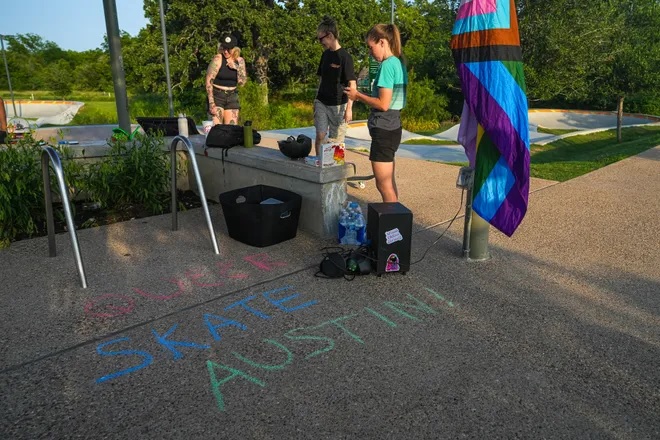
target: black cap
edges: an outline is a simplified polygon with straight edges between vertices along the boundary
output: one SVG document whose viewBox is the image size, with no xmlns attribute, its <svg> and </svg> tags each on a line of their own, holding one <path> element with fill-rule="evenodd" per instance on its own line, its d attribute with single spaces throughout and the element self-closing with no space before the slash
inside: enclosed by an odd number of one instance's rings
<svg viewBox="0 0 660 440">
<path fill-rule="evenodd" d="M 220 40 L 220 47 L 224 49 L 228 49 L 230 50 L 237 46 L 237 39 L 232 35 L 225 35 L 227 36 L 223 36 Z"/>
</svg>

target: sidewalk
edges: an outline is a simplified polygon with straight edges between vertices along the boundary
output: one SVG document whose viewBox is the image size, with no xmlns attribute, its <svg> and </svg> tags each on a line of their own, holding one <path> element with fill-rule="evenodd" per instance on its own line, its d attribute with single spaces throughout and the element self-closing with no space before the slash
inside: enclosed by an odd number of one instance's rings
<svg viewBox="0 0 660 440">
<path fill-rule="evenodd" d="M 49 259 L 46 237 L 18 242 L 0 253 L 0 438 L 219 438 L 272 439 L 493 438 L 658 438 L 660 434 L 660 247 L 660 146 L 641 154 L 564 183 L 532 180 L 528 215 L 512 239 L 490 230 L 491 260 L 473 264 L 460 258 L 463 221 L 460 215 L 440 241 L 430 248 L 460 208 L 461 191 L 455 187 L 457 167 L 398 157 L 396 165 L 401 202 L 414 212 L 413 262 L 425 255 L 406 275 L 362 276 L 351 282 L 313 277 L 321 258 L 320 247 L 332 245 L 300 232 L 295 239 L 267 248 L 253 248 L 228 238 L 219 205 L 211 208 L 221 255 L 214 255 L 201 209 L 179 214 L 179 231 L 172 232 L 167 214 L 78 232 L 89 288 L 81 289 L 68 235 L 57 235 L 58 257 Z M 371 180 L 365 189 L 349 188 L 350 196 L 364 205 L 380 200 Z M 347 161 L 355 162 L 360 174 L 370 169 L 366 155 L 348 151 Z"/>
</svg>

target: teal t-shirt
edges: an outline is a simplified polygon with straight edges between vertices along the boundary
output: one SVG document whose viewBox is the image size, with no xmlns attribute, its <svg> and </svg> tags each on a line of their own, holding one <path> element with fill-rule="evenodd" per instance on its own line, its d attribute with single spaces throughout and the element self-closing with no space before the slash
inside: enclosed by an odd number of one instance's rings
<svg viewBox="0 0 660 440">
<path fill-rule="evenodd" d="M 393 89 L 392 99 L 388 110 L 400 110 L 404 108 L 406 104 L 406 94 L 408 79 L 407 72 L 400 59 L 395 56 L 390 56 L 381 63 L 376 75 L 373 85 L 372 92 L 372 97 L 378 97 L 378 87 Z"/>
</svg>

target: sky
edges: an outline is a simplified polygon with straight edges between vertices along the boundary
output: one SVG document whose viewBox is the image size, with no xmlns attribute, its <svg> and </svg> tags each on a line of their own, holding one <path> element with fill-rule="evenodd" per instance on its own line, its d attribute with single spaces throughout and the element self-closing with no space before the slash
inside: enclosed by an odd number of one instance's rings
<svg viewBox="0 0 660 440">
<path fill-rule="evenodd" d="M 45 40 L 54 42 L 63 50 L 82 51 L 99 48 L 103 42 L 106 30 L 103 0 L 31 0 L 27 2 L 18 0 L 0 0 L 0 34 L 11 35 L 32 33 L 40 36 Z M 120 31 L 125 31 L 134 36 L 147 24 L 147 20 L 144 16 L 142 0 L 115 0 L 119 27 Z"/>
</svg>

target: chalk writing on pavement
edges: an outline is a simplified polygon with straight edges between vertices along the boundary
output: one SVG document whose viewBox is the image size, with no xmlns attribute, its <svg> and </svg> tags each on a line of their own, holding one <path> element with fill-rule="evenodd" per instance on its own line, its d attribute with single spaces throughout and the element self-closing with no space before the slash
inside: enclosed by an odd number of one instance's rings
<svg viewBox="0 0 660 440">
<path fill-rule="evenodd" d="M 259 359 L 254 359 L 235 351 L 228 352 L 218 351 L 218 346 L 213 344 L 240 332 L 248 331 L 248 318 L 257 323 L 267 321 L 289 313 L 299 312 L 317 304 L 317 300 L 307 298 L 291 285 L 253 294 L 225 306 L 217 312 L 203 313 L 195 323 L 205 329 L 206 339 L 194 341 L 177 338 L 175 334 L 180 325 L 176 322 L 165 329 L 151 329 L 152 340 L 161 355 L 163 350 L 170 355 L 169 359 L 177 361 L 185 357 L 188 352 L 201 350 L 213 353 L 214 360 L 206 359 L 206 370 L 209 376 L 211 398 L 219 411 L 223 412 L 227 410 L 224 390 L 237 381 L 245 381 L 257 387 L 267 387 L 267 379 L 264 375 L 281 373 L 296 362 L 303 362 L 319 356 L 329 356 L 339 343 L 368 344 L 377 343 L 360 334 L 360 328 L 371 326 L 376 322 L 393 331 L 403 325 L 420 322 L 445 312 L 457 310 L 458 305 L 433 289 L 427 288 L 416 294 L 406 293 L 394 295 L 394 299 L 327 319 L 313 325 L 290 329 L 277 336 L 265 338 L 255 343 L 263 344 L 264 359 L 271 360 L 268 364 Z M 104 357 L 126 356 L 131 360 L 131 366 L 117 371 L 108 372 L 96 379 L 96 383 L 102 384 L 142 370 L 157 362 L 163 362 L 162 355 L 158 360 L 152 351 L 130 349 L 132 341 L 144 348 L 144 340 L 133 340 L 124 336 L 99 344 L 96 348 L 97 354 Z M 246 372 L 246 368 L 253 368 L 255 372 Z M 191 320 L 187 319 L 185 325 L 191 325 Z"/>
</svg>

